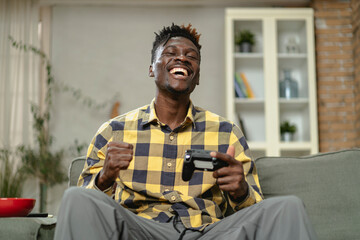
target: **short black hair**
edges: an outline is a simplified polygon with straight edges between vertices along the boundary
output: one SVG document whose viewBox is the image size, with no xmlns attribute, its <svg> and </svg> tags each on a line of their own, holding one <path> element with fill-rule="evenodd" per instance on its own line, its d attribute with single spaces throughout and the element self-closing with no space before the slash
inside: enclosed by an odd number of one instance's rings
<svg viewBox="0 0 360 240">
<path fill-rule="evenodd" d="M 151 53 L 151 63 L 152 63 L 155 57 L 155 53 L 157 49 L 161 44 L 165 45 L 169 40 L 170 38 L 175 37 L 184 37 L 192 41 L 197 48 L 200 54 L 201 45 L 199 43 L 200 34 L 198 34 L 196 29 L 191 27 L 193 26 L 190 24 L 186 27 L 183 25 L 179 26 L 172 23 L 172 25 L 168 27 L 163 27 L 163 28 L 159 33 L 159 34 L 155 33 L 156 37 L 155 36 L 155 40 L 153 43 L 153 47 Z"/>
</svg>

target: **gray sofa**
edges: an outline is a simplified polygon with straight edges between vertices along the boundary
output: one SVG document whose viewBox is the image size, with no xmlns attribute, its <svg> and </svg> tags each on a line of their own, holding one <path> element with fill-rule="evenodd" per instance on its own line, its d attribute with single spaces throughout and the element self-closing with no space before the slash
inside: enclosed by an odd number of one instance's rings
<svg viewBox="0 0 360 240">
<path fill-rule="evenodd" d="M 279 157 L 263 157 L 256 160 L 260 183 L 265 198 L 283 195 L 295 195 L 302 199 L 305 205 L 311 221 L 318 235 L 319 239 L 328 240 L 360 240 L 360 234 L 360 149 L 349 149 L 340 151 L 320 154 L 304 157 L 295 158 Z"/>
<path fill-rule="evenodd" d="M 286 195 L 295 195 L 302 199 L 306 207 L 308 214 L 320 240 L 360 240 L 360 234 L 360 149 L 350 149 L 335 152 L 325 153 L 302 157 L 264 157 L 256 159 L 256 164 L 259 176 L 260 183 L 265 198 Z M 76 185 L 78 177 L 84 165 L 85 157 L 81 157 L 74 160 L 69 170 L 70 186 Z"/>
</svg>

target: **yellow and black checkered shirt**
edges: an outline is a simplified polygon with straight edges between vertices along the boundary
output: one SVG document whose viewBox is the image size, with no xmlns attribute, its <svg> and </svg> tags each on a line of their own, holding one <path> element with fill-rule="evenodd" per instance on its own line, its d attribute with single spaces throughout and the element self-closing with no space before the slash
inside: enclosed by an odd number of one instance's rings
<svg viewBox="0 0 360 240">
<path fill-rule="evenodd" d="M 142 217 L 161 222 L 168 222 L 173 216 L 178 215 L 185 227 L 197 230 L 203 230 L 207 225 L 223 219 L 226 213 L 233 212 L 261 201 L 262 197 L 255 165 L 249 156 L 250 151 L 241 130 L 235 125 L 219 116 L 190 104 L 186 118 L 180 126 L 173 130 L 160 122 L 156 115 L 153 100 L 151 104 L 117 117 L 103 124 L 93 139 L 88 149 L 86 163 L 77 185 L 97 189 L 95 185 L 95 178 L 103 166 L 109 141 L 121 141 L 133 144 L 134 155 L 127 170 L 121 170 L 114 186 L 104 191 L 110 196 L 115 192 L 114 198 L 119 204 Z M 235 145 L 235 158 L 243 163 L 245 174 L 249 187 L 249 193 L 246 199 L 239 203 L 232 201 L 228 194 L 220 190 L 210 171 L 195 170 L 191 180 L 187 182 L 182 180 L 182 171 L 184 155 L 187 149 L 201 149 L 221 152 L 225 153 L 229 145 Z"/>
</svg>

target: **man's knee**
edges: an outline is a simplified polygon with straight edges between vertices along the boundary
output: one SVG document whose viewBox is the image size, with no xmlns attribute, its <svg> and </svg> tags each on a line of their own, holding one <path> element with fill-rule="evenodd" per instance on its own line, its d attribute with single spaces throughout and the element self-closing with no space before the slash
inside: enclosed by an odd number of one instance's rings
<svg viewBox="0 0 360 240">
<path fill-rule="evenodd" d="M 71 187 L 66 190 L 65 190 L 62 201 L 65 202 L 73 202 L 71 203 L 77 202 L 79 203 L 87 201 L 87 200 L 92 198 L 92 191 L 97 191 L 95 190 L 87 189 L 80 187 Z"/>
<path fill-rule="evenodd" d="M 302 200 L 299 197 L 292 195 L 288 196 L 281 197 L 283 198 L 282 200 L 286 206 L 290 207 L 291 208 L 304 208 L 304 204 Z"/>
<path fill-rule="evenodd" d="M 288 195 L 290 196 L 283 196 L 270 198 L 265 201 L 267 201 L 271 202 L 273 204 L 287 205 L 292 206 L 302 206 L 304 205 L 302 200 L 298 197 L 293 195 Z"/>
<path fill-rule="evenodd" d="M 265 208 L 279 214 L 281 213 L 296 214 L 296 215 L 305 212 L 305 206 L 303 202 L 299 197 L 291 195 L 287 196 L 285 196 L 270 198 L 264 201 L 263 202 Z"/>
<path fill-rule="evenodd" d="M 83 188 L 77 187 L 71 187 L 67 189 L 66 189 L 63 196 L 63 199 L 74 199 L 78 198 L 78 197 L 83 194 L 81 194 L 83 190 Z"/>
</svg>

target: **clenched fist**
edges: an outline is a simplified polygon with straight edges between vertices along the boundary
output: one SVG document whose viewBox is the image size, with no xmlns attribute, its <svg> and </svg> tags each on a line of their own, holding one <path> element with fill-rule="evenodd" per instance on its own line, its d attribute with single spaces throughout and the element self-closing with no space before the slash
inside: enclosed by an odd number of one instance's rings
<svg viewBox="0 0 360 240">
<path fill-rule="evenodd" d="M 128 168 L 129 164 L 133 157 L 133 145 L 128 143 L 122 142 L 109 142 L 107 146 L 108 146 L 105 160 L 103 168 L 100 172 L 96 185 L 102 191 L 108 188 L 113 185 L 115 181 L 118 176 L 120 171 Z"/>
</svg>

